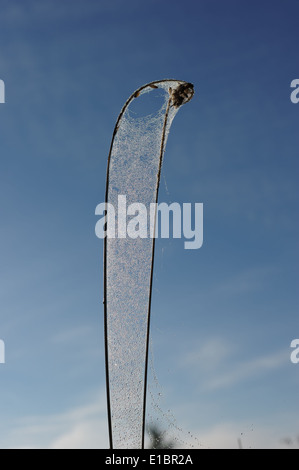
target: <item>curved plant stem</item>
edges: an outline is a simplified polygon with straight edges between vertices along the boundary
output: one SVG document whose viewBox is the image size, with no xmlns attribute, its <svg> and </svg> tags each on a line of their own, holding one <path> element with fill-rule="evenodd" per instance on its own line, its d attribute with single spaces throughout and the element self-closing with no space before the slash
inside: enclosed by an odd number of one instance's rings
<svg viewBox="0 0 299 470">
<path fill-rule="evenodd" d="M 138 97 L 145 88 L 156 88 L 169 86 L 169 95 L 165 112 L 159 149 L 159 161 L 155 185 L 153 189 L 155 193 L 153 202 L 157 203 L 160 183 L 161 171 L 167 136 L 170 124 L 169 119 L 170 109 L 178 108 L 192 98 L 193 94 L 193 86 L 186 82 L 174 80 L 163 80 L 159 81 L 154 81 L 141 87 L 130 96 L 123 107 L 117 119 L 113 134 L 108 157 L 105 199 L 106 204 L 109 203 L 110 175 L 111 167 L 111 158 L 117 134 L 122 123 L 122 119 L 128 107 L 133 100 Z M 109 341 L 108 284 L 107 265 L 108 267 L 108 247 L 107 236 L 104 239 L 104 323 L 105 345 L 106 377 L 107 403 L 109 438 L 110 448 L 114 449 L 114 440 L 113 431 L 114 427 L 113 418 L 113 412 L 111 404 L 111 397 L 113 392 L 110 382 Z M 148 373 L 148 352 L 150 325 L 150 318 L 152 295 L 155 245 L 155 236 L 152 241 L 151 250 L 151 259 L 149 289 L 145 346 L 143 390 L 142 418 L 142 435 L 140 440 L 141 448 L 144 448 L 146 402 L 147 377 Z M 154 229 L 154 235 L 156 228 L 156 218 L 157 214 L 155 214 Z M 117 296 L 117 291 L 113 294 Z M 107 218 L 106 220 L 106 229 L 107 227 Z M 125 355 L 125 351 L 121 352 Z"/>
</svg>

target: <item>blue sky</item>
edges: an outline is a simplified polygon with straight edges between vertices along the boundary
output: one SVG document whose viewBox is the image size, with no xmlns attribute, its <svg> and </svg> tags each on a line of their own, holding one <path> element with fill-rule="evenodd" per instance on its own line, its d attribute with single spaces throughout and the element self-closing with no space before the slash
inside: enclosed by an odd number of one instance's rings
<svg viewBox="0 0 299 470">
<path fill-rule="evenodd" d="M 104 198 L 107 157 L 115 120 L 125 101 L 136 88 L 155 79 L 172 78 L 193 82 L 196 91 L 193 100 L 180 110 L 173 123 L 167 145 L 159 201 L 204 203 L 204 245 L 198 250 L 183 250 L 183 240 L 161 240 L 157 241 L 152 312 L 152 337 L 155 372 L 161 386 L 161 426 L 168 428 L 167 417 L 173 415 L 181 431 L 170 426 L 179 441 L 202 447 L 236 447 L 240 436 L 244 447 L 280 447 L 282 438 L 298 436 L 298 411 L 299 365 L 290 363 L 290 342 L 299 336 L 298 307 L 298 144 L 299 106 L 290 102 L 290 82 L 299 76 L 297 55 L 299 3 L 294 0 L 285 2 L 200 0 L 184 3 L 175 0 L 159 2 L 75 0 L 71 1 L 1 1 L 0 32 L 0 77 L 6 85 L 6 104 L 0 104 L 0 243 L 0 337 L 6 344 L 6 364 L 0 364 L 0 447 L 107 447 L 103 334 L 102 241 L 95 237 L 95 208 Z"/>
</svg>

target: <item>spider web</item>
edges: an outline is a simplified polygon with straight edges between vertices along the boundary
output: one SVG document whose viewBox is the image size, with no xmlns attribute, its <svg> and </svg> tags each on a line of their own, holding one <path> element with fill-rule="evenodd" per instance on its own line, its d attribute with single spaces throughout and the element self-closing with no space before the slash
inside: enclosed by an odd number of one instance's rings
<svg viewBox="0 0 299 470">
<path fill-rule="evenodd" d="M 107 202 L 114 205 L 115 213 L 116 238 L 106 238 L 106 332 L 111 422 L 113 441 L 113 448 L 142 448 L 146 349 L 147 345 L 148 318 L 153 248 L 153 239 L 149 237 L 145 238 L 118 238 L 117 233 L 125 232 L 126 228 L 123 218 L 118 212 L 118 195 L 126 196 L 126 206 L 137 202 L 145 205 L 148 216 L 150 204 L 156 202 L 163 130 L 165 119 L 166 123 L 163 153 L 171 124 L 179 108 L 168 106 L 170 87 L 176 87 L 183 82 L 175 81 L 156 82 L 157 89 L 146 86 L 129 104 L 121 116 L 111 149 L 108 172 Z M 148 236 L 150 227 L 149 216 L 147 222 Z M 128 215 L 126 223 L 130 220 Z"/>
</svg>

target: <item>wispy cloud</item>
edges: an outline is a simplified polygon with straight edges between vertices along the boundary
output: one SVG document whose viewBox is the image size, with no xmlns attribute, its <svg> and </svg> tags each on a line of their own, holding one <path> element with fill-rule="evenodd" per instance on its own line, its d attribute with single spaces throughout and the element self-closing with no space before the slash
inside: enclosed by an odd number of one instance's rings
<svg viewBox="0 0 299 470">
<path fill-rule="evenodd" d="M 179 363 L 182 368 L 188 369 L 192 369 L 192 374 L 197 371 L 200 382 L 200 387 L 205 390 L 216 390 L 231 387 L 241 382 L 249 379 L 253 379 L 263 373 L 277 369 L 289 363 L 289 351 L 285 349 L 276 351 L 271 354 L 262 355 L 244 360 L 238 358 L 240 351 L 237 345 L 230 342 L 222 338 L 211 338 L 206 341 L 200 347 L 196 347 L 190 352 L 181 357 Z"/>
<path fill-rule="evenodd" d="M 183 358 L 181 358 L 180 365 L 184 367 L 192 367 L 197 366 L 204 369 L 208 369 L 215 368 L 219 366 L 228 358 L 233 354 L 235 348 L 232 344 L 222 338 L 218 337 L 214 337 L 205 341 L 199 348 L 197 347 L 191 351 L 185 354 Z"/>
<path fill-rule="evenodd" d="M 217 424 L 209 428 L 204 429 L 197 433 L 200 446 L 200 448 L 223 449 L 236 449 L 240 448 L 245 449 L 267 449 L 284 448 L 288 447 L 283 439 L 284 435 L 288 435 L 289 430 L 286 431 L 282 428 L 280 428 L 262 424 L 248 424 L 232 422 L 223 423 Z"/>
<path fill-rule="evenodd" d="M 206 382 L 205 387 L 207 389 L 219 389 L 232 386 L 242 381 L 258 376 L 264 372 L 274 370 L 289 362 L 289 358 L 288 351 L 283 350 L 272 354 L 255 358 L 251 360 L 238 363 L 234 366 L 221 374 L 217 373 L 215 377 L 211 378 Z"/>
<path fill-rule="evenodd" d="M 260 291 L 264 288 L 265 284 L 268 285 L 272 277 L 277 273 L 278 269 L 276 266 L 268 265 L 266 266 L 257 266 L 253 268 L 246 269 L 235 274 L 223 280 L 217 285 L 215 287 L 217 294 L 236 295 L 240 294 L 244 294 L 252 292 Z"/>
<path fill-rule="evenodd" d="M 57 414 L 51 415 L 27 416 L 14 423 L 14 425 L 6 434 L 4 441 L 2 440 L 2 448 L 29 448 L 58 449 L 79 449 L 108 448 L 108 441 L 105 394 L 102 391 L 88 403 Z"/>
<path fill-rule="evenodd" d="M 18 449 L 86 449 L 108 448 L 108 439 L 105 395 L 102 391 L 90 403 L 70 409 L 64 412 L 49 416 L 44 415 L 23 417 L 7 432 L 4 440 L 2 439 L 1 448 Z M 186 433 L 181 430 L 177 438 L 178 448 L 220 449 L 237 448 L 241 445 L 244 448 L 284 448 L 289 447 L 285 438 L 289 436 L 296 437 L 296 429 L 290 425 L 290 420 L 288 416 L 277 416 L 278 423 L 276 427 L 270 424 L 229 421 L 231 422 L 222 422 Z M 182 439 L 182 432 L 184 436 L 184 443 Z"/>
<path fill-rule="evenodd" d="M 83 340 L 81 339 L 87 339 L 91 337 L 93 332 L 93 330 L 92 326 L 88 325 L 79 325 L 81 326 L 77 326 L 57 332 L 50 340 L 57 344 L 61 344 L 65 345 L 65 343 L 76 342 L 76 343 Z"/>
<path fill-rule="evenodd" d="M 39 21 L 42 19 L 45 21 L 53 21 L 66 20 L 71 21 L 75 19 L 88 17 L 100 12 L 112 11 L 116 7 L 111 6 L 111 2 L 104 0 L 101 3 L 97 2 L 89 2 L 88 8 L 85 8 L 80 1 L 72 1 L 72 9 L 69 8 L 69 3 L 63 0 L 53 8 L 53 4 L 50 2 L 36 2 L 28 1 L 26 5 L 21 2 L 15 3 L 7 2 L 6 6 L 2 8 L 1 21 L 5 25 L 18 25 L 29 24 L 33 21 Z"/>
</svg>

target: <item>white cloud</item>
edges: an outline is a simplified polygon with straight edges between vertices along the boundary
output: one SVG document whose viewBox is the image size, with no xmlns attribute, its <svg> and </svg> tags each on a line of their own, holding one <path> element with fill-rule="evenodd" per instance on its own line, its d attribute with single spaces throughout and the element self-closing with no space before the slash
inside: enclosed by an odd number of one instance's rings
<svg viewBox="0 0 299 470">
<path fill-rule="evenodd" d="M 237 345 L 219 337 L 207 339 L 200 347 L 195 347 L 192 351 L 185 354 L 179 361 L 180 366 L 186 370 L 190 369 L 193 377 L 196 372 L 200 378 L 200 385 L 202 389 L 209 390 L 223 389 L 234 385 L 245 380 L 254 378 L 265 372 L 277 369 L 284 365 L 287 365 L 290 361 L 289 351 L 285 349 L 264 355 L 245 360 L 239 360 L 238 357 L 239 350 Z"/>
<path fill-rule="evenodd" d="M 274 354 L 259 357 L 248 361 L 241 362 L 230 368 L 225 372 L 221 374 L 217 373 L 214 377 L 209 379 L 205 384 L 205 388 L 210 389 L 218 389 L 231 386 L 243 380 L 255 377 L 263 372 L 265 372 L 276 369 L 289 362 L 289 356 L 285 349 Z"/>
<path fill-rule="evenodd" d="M 86 405 L 80 406 L 55 415 L 33 416 L 23 417 L 8 431 L 2 444 L 2 448 L 31 448 L 54 449 L 81 449 L 108 448 L 108 433 L 106 411 L 106 402 L 105 393 L 101 392 Z"/>
<path fill-rule="evenodd" d="M 218 337 L 213 337 L 205 341 L 200 348 L 196 347 L 193 351 L 186 353 L 180 362 L 180 365 L 184 367 L 191 367 L 198 366 L 201 368 L 207 368 L 209 369 L 217 367 L 232 355 L 234 351 L 234 348 L 232 344 L 222 338 Z"/>
<path fill-rule="evenodd" d="M 87 8 L 80 2 L 73 1 L 71 9 L 68 1 L 61 1 L 54 6 L 52 2 L 36 2 L 28 1 L 25 5 L 23 2 L 15 3 L 9 2 L 6 7 L 2 8 L 1 17 L 2 22 L 15 26 L 21 25 L 35 21 L 39 21 L 43 20 L 47 21 L 53 21 L 66 20 L 71 21 L 79 17 L 81 18 L 90 17 L 95 14 L 113 10 L 110 1 L 104 1 L 89 3 L 88 8 Z"/>
<path fill-rule="evenodd" d="M 271 426 L 258 424 L 257 426 L 253 424 L 249 426 L 245 424 L 230 422 L 228 423 L 221 423 L 200 431 L 197 434 L 200 445 L 198 447 L 203 449 L 207 448 L 216 449 L 236 449 L 240 448 L 245 449 L 265 449 L 284 448 L 288 446 L 283 441 L 283 431 Z"/>
<path fill-rule="evenodd" d="M 61 435 L 51 443 L 50 448 L 57 449 L 86 449 L 107 448 L 108 446 L 107 439 L 104 438 L 105 434 L 107 434 L 107 423 L 101 423 L 97 421 L 93 422 L 90 420 L 82 420 L 84 421 L 74 425 L 66 432 Z"/>
<path fill-rule="evenodd" d="M 21 418 L 7 433 L 1 447 L 15 449 L 85 449 L 108 448 L 108 439 L 106 409 L 106 399 L 104 390 L 88 403 L 55 415 L 41 416 L 30 416 Z M 296 424 L 298 420 L 294 420 L 294 415 L 277 415 L 272 417 L 272 422 L 263 423 L 239 422 L 234 421 L 217 423 L 211 426 L 207 426 L 188 432 L 176 427 L 169 430 L 167 436 L 171 439 L 174 435 L 179 448 L 217 449 L 228 448 L 237 449 L 241 441 L 242 448 L 287 448 L 291 446 L 286 442 L 286 438 L 292 439 L 292 447 L 296 446 L 297 432 Z"/>
<path fill-rule="evenodd" d="M 54 335 L 51 339 L 54 343 L 61 344 L 65 345 L 65 343 L 82 341 L 82 338 L 90 338 L 93 331 L 93 328 L 89 325 L 79 325 L 81 326 L 76 326 L 71 328 L 60 331 Z"/>
<path fill-rule="evenodd" d="M 272 265 L 266 266 L 259 266 L 241 271 L 238 272 L 234 275 L 222 280 L 219 284 L 214 287 L 214 295 L 225 294 L 234 296 L 240 294 L 244 294 L 252 292 L 260 291 L 269 283 L 271 278 L 277 273 L 278 269 Z"/>
</svg>

